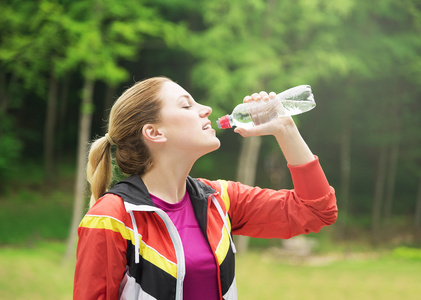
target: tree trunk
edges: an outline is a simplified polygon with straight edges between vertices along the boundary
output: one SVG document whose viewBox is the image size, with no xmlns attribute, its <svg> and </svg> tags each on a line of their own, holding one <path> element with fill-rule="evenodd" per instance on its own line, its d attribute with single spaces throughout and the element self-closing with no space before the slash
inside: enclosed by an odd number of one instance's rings
<svg viewBox="0 0 421 300">
<path fill-rule="evenodd" d="M 6 113 L 8 109 L 10 100 L 12 99 L 13 95 L 13 90 L 18 81 L 18 77 L 14 74 L 12 74 L 10 79 L 8 80 L 7 81 L 6 74 L 3 70 L 1 73 L 0 82 L 0 112 L 2 113 Z"/>
<path fill-rule="evenodd" d="M 386 188 L 385 202 L 384 213 L 384 221 L 385 225 L 389 225 L 390 221 L 394 196 L 394 192 L 396 179 L 396 173 L 398 163 L 399 151 L 399 143 L 397 142 L 392 145 L 390 152 L 389 161 L 388 166 L 389 164 L 389 169 Z"/>
<path fill-rule="evenodd" d="M 45 121 L 44 126 L 44 164 L 45 178 L 46 182 L 50 182 L 54 175 L 54 160 L 55 156 L 54 149 L 55 131 L 56 125 L 57 101 L 58 83 L 55 75 L 53 71 L 51 71 L 49 82 L 49 87 L 47 103 L 47 109 Z"/>
<path fill-rule="evenodd" d="M 104 135 L 108 130 L 108 127 L 109 115 L 111 108 L 115 100 L 116 88 L 116 87 L 111 85 L 107 85 L 107 87 L 104 102 L 104 111 L 103 120 L 105 124 L 104 125 L 106 126 L 103 127 L 104 133 L 103 131 Z"/>
<path fill-rule="evenodd" d="M 285 159 L 279 155 L 279 148 L 271 151 L 269 155 L 266 157 L 264 162 L 265 170 L 269 175 L 270 187 L 276 190 L 282 189 L 283 188 L 287 188 L 288 184 L 287 180 L 288 176 L 288 168 L 285 163 Z"/>
<path fill-rule="evenodd" d="M 340 149 L 340 193 L 341 213 L 340 230 L 339 235 L 343 240 L 346 235 L 346 229 L 347 219 L 349 212 L 350 183 L 351 163 L 351 135 L 350 114 L 348 109 L 344 113 L 343 125 L 342 129 Z"/>
<path fill-rule="evenodd" d="M 257 165 L 261 143 L 261 137 L 249 137 L 243 139 L 238 163 L 237 176 L 237 181 L 241 182 L 248 185 L 252 186 L 255 184 L 255 180 Z M 247 251 L 248 245 L 249 237 L 245 236 L 236 236 L 236 248 L 239 253 L 243 253 Z"/>
<path fill-rule="evenodd" d="M 421 178 L 418 185 L 418 191 L 416 201 L 414 224 L 414 228 L 418 233 L 421 229 Z"/>
<path fill-rule="evenodd" d="M 6 75 L 4 71 L 5 70 L 0 70 L 0 113 L 1 113 L 6 110 L 6 102 L 7 104 L 6 97 Z"/>
<path fill-rule="evenodd" d="M 390 112 L 391 118 L 389 123 L 391 136 L 392 136 L 390 153 L 389 164 L 389 170 L 387 182 L 385 200 L 384 215 L 384 219 L 385 225 L 390 225 L 390 221 L 393 203 L 397 169 L 398 163 L 400 142 L 402 127 L 402 116 L 403 112 L 401 108 L 402 106 L 401 102 L 393 102 L 391 105 Z M 402 96 L 405 92 L 405 85 L 400 82 L 396 85 L 395 92 L 396 99 Z"/>
<path fill-rule="evenodd" d="M 57 149 L 56 162 L 57 166 L 60 166 L 62 161 L 63 152 L 64 136 L 65 136 L 64 131 L 66 120 L 67 106 L 69 91 L 70 80 L 68 76 L 66 76 L 63 80 L 60 95 L 60 104 L 58 110 L 59 115 L 58 124 L 58 145 Z"/>
<path fill-rule="evenodd" d="M 384 195 L 385 177 L 387 166 L 387 155 L 388 151 L 387 147 L 382 147 L 380 150 L 378 165 L 374 190 L 373 202 L 372 211 L 372 216 L 371 233 L 373 242 L 378 242 L 378 232 L 380 224 L 381 210 Z"/>
<path fill-rule="evenodd" d="M 93 102 L 94 80 L 86 78 L 83 90 L 82 103 L 80 112 L 79 129 L 77 171 L 74 195 L 74 199 L 73 214 L 69 232 L 65 257 L 65 262 L 71 259 L 74 252 L 74 248 L 76 244 L 78 226 L 83 216 L 86 197 L 86 178 L 85 173 L 87 162 L 87 145 L 89 141 L 91 132 L 91 126 L 93 107 Z"/>
</svg>

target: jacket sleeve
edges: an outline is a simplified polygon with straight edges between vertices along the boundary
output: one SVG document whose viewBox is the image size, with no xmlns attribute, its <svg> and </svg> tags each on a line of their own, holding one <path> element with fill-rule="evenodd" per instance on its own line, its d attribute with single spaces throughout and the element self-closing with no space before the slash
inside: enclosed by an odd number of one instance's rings
<svg viewBox="0 0 421 300">
<path fill-rule="evenodd" d="M 300 166 L 289 166 L 294 186 L 294 190 L 280 190 L 262 189 L 258 187 L 252 187 L 236 182 L 229 181 L 228 186 L 228 192 L 231 203 L 229 213 L 231 220 L 233 234 L 262 238 L 281 238 L 286 239 L 304 233 L 317 232 L 324 226 L 333 224 L 336 220 L 338 211 L 334 189 L 330 186 L 320 165 L 317 156 L 314 161 Z"/>
<path fill-rule="evenodd" d="M 102 203 L 98 202 L 84 217 L 78 229 L 79 239 L 77 249 L 77 257 L 74 280 L 74 286 L 73 299 L 118 299 L 120 286 L 126 267 L 126 255 L 127 243 L 118 230 L 124 227 L 124 222 L 120 221 L 115 211 L 120 209 L 117 201 L 108 201 L 118 197 L 113 195 L 109 195 L 102 199 Z"/>
</svg>

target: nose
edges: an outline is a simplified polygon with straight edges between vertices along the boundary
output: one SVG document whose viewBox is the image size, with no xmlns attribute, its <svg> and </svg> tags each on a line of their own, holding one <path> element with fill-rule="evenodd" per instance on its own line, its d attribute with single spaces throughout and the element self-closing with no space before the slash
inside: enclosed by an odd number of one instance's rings
<svg viewBox="0 0 421 300">
<path fill-rule="evenodd" d="M 212 108 L 210 106 L 200 105 L 199 113 L 200 117 L 208 117 L 212 112 Z"/>
</svg>

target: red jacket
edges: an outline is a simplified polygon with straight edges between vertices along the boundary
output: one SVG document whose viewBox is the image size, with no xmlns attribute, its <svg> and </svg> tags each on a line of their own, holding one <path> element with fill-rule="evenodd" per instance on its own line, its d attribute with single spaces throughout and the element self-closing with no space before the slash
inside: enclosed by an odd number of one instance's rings
<svg viewBox="0 0 421 300">
<path fill-rule="evenodd" d="M 177 231 L 167 215 L 154 205 L 140 177 L 134 176 L 118 183 L 91 208 L 80 224 L 74 287 L 74 299 L 182 299 L 183 282 L 185 271 L 183 248 Z M 290 167 L 295 190 L 273 190 L 247 186 L 237 182 L 227 181 L 214 181 L 188 178 L 187 187 L 198 222 L 213 251 L 218 267 L 219 290 L 221 299 L 236 299 L 236 289 L 234 271 L 234 257 L 235 249 L 230 233 L 262 238 L 288 238 L 304 233 L 317 232 L 324 226 L 333 224 L 337 217 L 337 207 L 333 188 L 329 185 L 317 160 L 302 166 Z"/>
</svg>

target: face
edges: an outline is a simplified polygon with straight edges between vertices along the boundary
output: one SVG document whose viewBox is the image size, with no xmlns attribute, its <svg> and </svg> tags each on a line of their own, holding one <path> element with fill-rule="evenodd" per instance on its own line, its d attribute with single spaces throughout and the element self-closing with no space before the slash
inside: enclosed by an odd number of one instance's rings
<svg viewBox="0 0 421 300">
<path fill-rule="evenodd" d="M 160 129 L 164 132 L 167 139 L 167 145 L 175 150 L 180 149 L 184 153 L 193 157 L 198 157 L 215 150 L 219 148 L 220 142 L 216 135 L 216 131 L 212 129 L 210 120 L 208 118 L 212 111 L 210 107 L 202 105 L 196 102 L 187 91 L 177 84 L 173 82 L 165 82 L 161 88 L 160 98 L 163 102 L 161 113 L 161 121 L 158 125 Z"/>
</svg>

